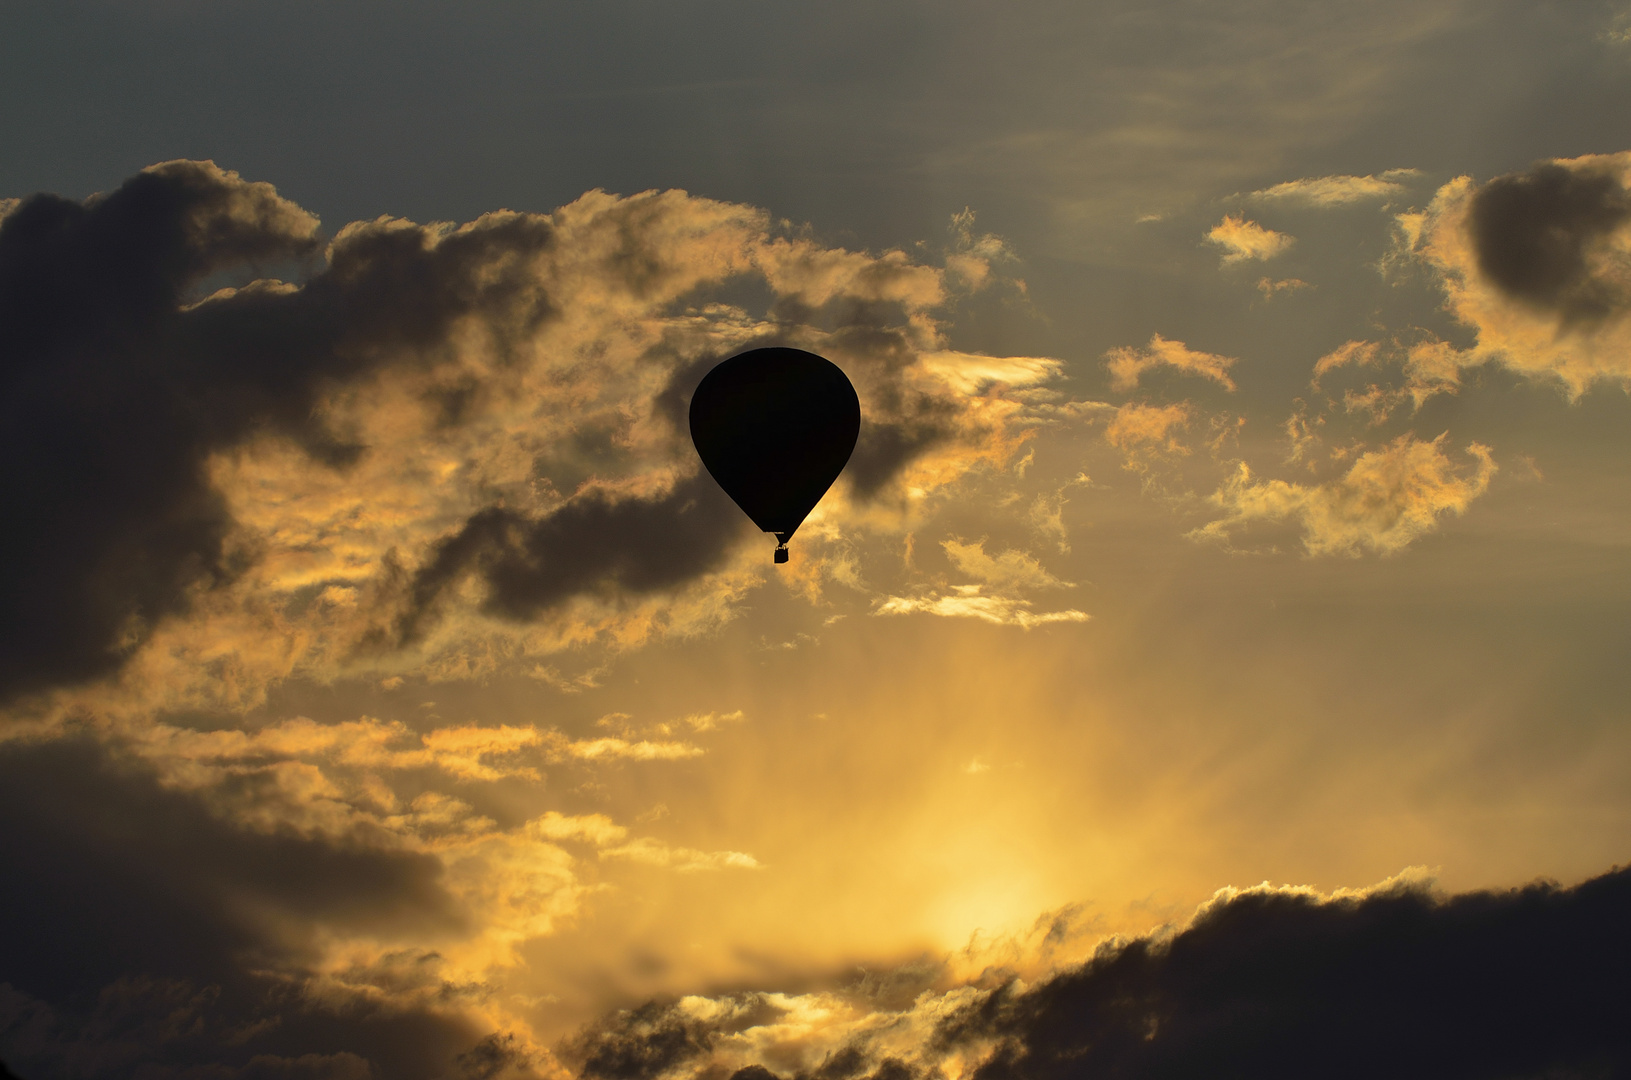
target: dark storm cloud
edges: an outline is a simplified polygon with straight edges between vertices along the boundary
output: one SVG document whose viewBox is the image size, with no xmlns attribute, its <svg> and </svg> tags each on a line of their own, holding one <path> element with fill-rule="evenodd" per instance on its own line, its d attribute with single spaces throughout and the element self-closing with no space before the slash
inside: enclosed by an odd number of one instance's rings
<svg viewBox="0 0 1631 1080">
<path fill-rule="evenodd" d="M 346 231 L 302 288 L 256 287 L 193 305 L 197 292 L 227 272 L 308 261 L 317 252 L 316 221 L 264 184 L 250 184 L 205 162 L 173 162 L 142 172 L 112 193 L 79 203 L 44 194 L 27 198 L 0 222 L 0 458 L 0 500 L 7 517 L 0 550 L 0 698 L 115 670 L 161 619 L 186 609 L 189 590 L 228 581 L 241 567 L 241 556 L 228 549 L 229 513 L 203 473 L 207 455 L 262 429 L 282 433 L 331 466 L 342 466 L 364 450 L 313 416 L 320 393 L 337 380 L 355 378 L 394 358 L 433 355 L 457 319 L 483 315 L 502 354 L 507 329 L 523 330 L 548 316 L 548 304 L 526 292 L 530 279 L 520 258 L 551 244 L 550 226 L 541 219 L 502 214 L 430 244 L 426 229 L 379 224 Z"/>
<path fill-rule="evenodd" d="M 672 1068 L 707 1053 L 719 1031 L 715 1024 L 690 1015 L 674 1004 L 650 1002 L 634 1010 L 617 1014 L 600 1024 L 588 1028 L 563 1047 L 564 1057 L 581 1062 L 580 1074 L 588 1080 L 651 1080 Z"/>
<path fill-rule="evenodd" d="M 995 1038 L 999 1046 L 975 1073 L 977 1080 L 1036 1080 L 1088 1076 L 1149 1077 L 1392 1077 L 1442 1080 L 1512 1077 L 1605 1077 L 1631 1074 L 1631 871 L 1616 871 L 1568 890 L 1542 883 L 1511 892 L 1462 894 L 1445 900 L 1405 888 L 1356 900 L 1326 902 L 1293 892 L 1253 891 L 1217 905 L 1169 941 L 1142 939 L 1103 951 L 1087 965 L 1028 990 L 1002 990 L 942 1024 L 937 1039 L 948 1046 Z"/>
<path fill-rule="evenodd" d="M 1623 276 L 1616 280 L 1594 270 L 1590 257 L 1594 247 L 1631 220 L 1631 195 L 1615 175 L 1604 169 L 1546 163 L 1524 173 L 1496 178 L 1479 190 L 1472 202 L 1468 223 L 1480 271 L 1510 296 L 1557 313 L 1565 324 L 1595 321 L 1625 309 L 1631 302 Z"/>
<path fill-rule="evenodd" d="M 397 627 L 404 641 L 415 637 L 445 591 L 470 574 L 478 576 L 488 590 L 482 611 L 514 622 L 534 619 L 573 596 L 585 592 L 640 594 L 678 585 L 720 564 L 731 540 L 743 531 L 746 517 L 705 473 L 681 481 L 670 492 L 653 499 L 630 498 L 615 500 L 596 490 L 577 496 L 552 513 L 535 520 L 498 506 L 486 509 L 469 518 L 460 531 L 442 541 L 408 587 L 407 609 Z"/>
<path fill-rule="evenodd" d="M 632 1010 L 621 1011 L 585 1028 L 561 1046 L 564 1059 L 577 1063 L 585 1080 L 649 1080 L 709 1052 L 717 1038 L 777 1020 L 785 1012 L 762 994 L 747 993 L 724 999 L 726 1007 L 705 1019 L 689 1013 L 678 1003 L 652 1001 Z M 756 1073 L 750 1070 L 745 1080 L 761 1080 L 757 1073 L 769 1073 L 760 1067 Z"/>
<path fill-rule="evenodd" d="M 1253 889 L 1212 903 L 1183 931 L 1106 944 L 1089 962 L 1029 986 L 993 968 L 981 981 L 991 989 L 929 992 L 890 1002 L 855 987 L 843 992 L 864 1019 L 835 1029 L 842 1042 L 769 1033 L 785 1014 L 762 994 L 741 993 L 713 999 L 707 1010 L 656 1001 L 591 1024 L 561 1049 L 587 1080 L 651 1080 L 664 1075 L 731 1076 L 733 1080 L 903 1080 L 938 1075 L 950 1056 L 974 1063 L 973 1080 L 1076 1080 L 1083 1077 L 1292 1079 L 1311 1077 L 1419 1080 L 1581 1079 L 1631 1076 L 1631 870 L 1617 870 L 1569 889 L 1541 882 L 1516 890 L 1443 896 L 1406 884 L 1356 897 L 1328 899 L 1300 890 Z M 773 1046 L 781 1063 L 805 1056 L 802 1068 L 766 1061 L 742 1063 L 743 1050 L 752 1045 Z M 759 1027 L 746 1040 L 726 1038 Z"/>
<path fill-rule="evenodd" d="M 898 422 L 864 422 L 854 451 L 844 473 L 858 498 L 868 499 L 885 489 L 907 465 L 924 453 L 947 440 L 951 433 L 950 429 L 935 423 L 931 415 L 930 419 Z"/>
<path fill-rule="evenodd" d="M 857 445 L 844 471 L 852 490 L 862 500 L 870 499 L 887 489 L 891 482 L 914 460 L 957 435 L 962 406 L 950 398 L 928 394 L 907 385 L 904 373 L 917 354 L 901 331 L 887 325 L 887 316 L 872 306 L 858 307 L 855 314 L 866 314 L 871 324 L 857 319 L 833 335 L 835 346 L 849 354 L 866 357 L 869 362 L 857 378 L 866 409 Z"/>
<path fill-rule="evenodd" d="M 324 928 L 431 934 L 459 929 L 461 918 L 440 882 L 441 864 L 432 856 L 372 848 L 362 843 L 247 831 L 222 822 L 189 795 L 164 789 L 152 775 L 85 740 L 0 748 L 0 927 L 0 1057 L 24 1077 L 105 1077 L 191 1075 L 218 1077 L 434 1077 L 477 1045 L 480 1033 L 422 1008 L 397 1007 L 364 998 L 320 1005 L 301 991 L 302 936 Z"/>
</svg>

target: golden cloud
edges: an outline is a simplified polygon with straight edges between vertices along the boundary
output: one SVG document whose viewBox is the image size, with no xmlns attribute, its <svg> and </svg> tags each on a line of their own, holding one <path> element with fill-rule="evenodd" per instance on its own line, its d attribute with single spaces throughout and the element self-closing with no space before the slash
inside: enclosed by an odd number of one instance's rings
<svg viewBox="0 0 1631 1080">
<path fill-rule="evenodd" d="M 1227 215 L 1204 236 L 1206 240 L 1224 249 L 1222 261 L 1225 265 L 1246 261 L 1271 259 L 1289 249 L 1296 242 L 1294 237 L 1261 226 L 1241 216 Z"/>
<path fill-rule="evenodd" d="M 978 585 L 950 586 L 949 592 L 917 597 L 888 596 L 874 608 L 873 614 L 879 616 L 904 615 L 917 613 L 954 618 L 971 618 L 997 625 L 1017 626 L 1027 630 L 1042 625 L 1067 622 L 1087 622 L 1091 617 L 1087 613 L 1074 609 L 1038 613 L 1031 610 L 1033 605 L 1030 601 L 1012 597 L 982 594 L 982 586 Z"/>
<path fill-rule="evenodd" d="M 1497 469 L 1489 448 L 1473 442 L 1466 451 L 1473 460 L 1472 471 L 1456 466 L 1442 450 L 1445 435 L 1427 442 L 1405 434 L 1382 449 L 1361 454 L 1343 477 L 1324 483 L 1306 485 L 1278 480 L 1257 481 L 1245 464 L 1208 500 L 1226 515 L 1191 532 L 1192 538 L 1218 541 L 1230 546 L 1239 532 L 1259 523 L 1291 523 L 1298 527 L 1306 554 L 1357 556 L 1367 552 L 1384 555 L 1396 553 L 1418 538 L 1436 530 L 1443 513 L 1460 514 L 1485 491 Z"/>
<path fill-rule="evenodd" d="M 1351 340 L 1317 360 L 1314 366 L 1311 387 L 1318 389 L 1322 377 L 1334 369 L 1348 365 L 1366 366 L 1376 363 L 1380 345 L 1374 342 Z"/>
<path fill-rule="evenodd" d="M 1114 389 L 1125 392 L 1136 388 L 1143 373 L 1153 368 L 1169 367 L 1181 372 L 1211 379 L 1232 392 L 1236 387 L 1228 372 L 1238 359 L 1189 349 L 1182 341 L 1169 340 L 1155 333 L 1146 347 L 1122 346 L 1105 353 Z"/>
<path fill-rule="evenodd" d="M 1390 198 L 1404 193 L 1405 187 L 1399 182 L 1421 175 L 1416 169 L 1393 169 L 1378 175 L 1335 175 L 1305 178 L 1285 182 L 1250 193 L 1253 199 L 1295 202 L 1318 207 L 1342 206 L 1366 200 Z"/>
<path fill-rule="evenodd" d="M 1038 560 L 1024 551 L 1010 550 L 994 556 L 985 553 L 983 540 L 972 545 L 956 540 L 946 540 L 942 545 L 953 565 L 962 573 L 1000 590 L 1020 588 L 1052 588 L 1073 587 L 1072 583 L 1061 581 L 1042 567 Z"/>
<path fill-rule="evenodd" d="M 946 301 L 945 272 L 897 252 L 857 253 L 782 234 L 764 211 L 668 191 L 622 198 L 595 191 L 548 215 L 493 213 L 461 226 L 384 219 L 342 227 L 310 282 L 223 289 L 187 309 L 187 318 L 227 328 L 245 312 L 298 336 L 305 307 L 317 305 L 334 324 L 322 347 L 370 360 L 355 378 L 328 380 L 311 410 L 321 438 L 258 426 L 244 440 L 204 455 L 204 476 L 226 511 L 233 575 L 191 585 L 182 616 L 136 622 L 117 679 L 63 693 L 48 710 L 139 713 L 157 708 L 245 709 L 263 700 L 267 687 L 289 677 L 468 678 L 515 668 L 548 677 L 551 656 L 587 645 L 615 653 L 657 638 L 704 634 L 727 622 L 767 570 L 741 516 L 699 476 L 683 423 L 683 396 L 714 360 L 772 340 L 816 349 L 844 367 L 859 388 L 866 424 L 846 481 L 831 493 L 801 532 L 819 579 L 860 583 L 844 537 L 855 532 L 905 530 L 934 496 L 977 468 L 1003 466 L 1037 421 L 1021 397 L 1063 373 L 1057 359 L 990 356 L 948 349 L 934 309 Z M 317 229 L 315 219 L 264 186 L 189 166 L 176 176 L 228 192 L 231 212 L 294 243 Z M 706 298 L 709 289 L 752 276 L 770 287 L 776 309 L 759 314 Z M 573 516 L 628 522 L 590 545 L 570 533 Z M 604 744 L 586 752 L 617 756 L 683 752 Z M 970 238 L 971 258 L 1000 259 L 1000 241 Z M 343 468 L 310 447 L 323 438 L 345 450 Z"/>
<path fill-rule="evenodd" d="M 1186 401 L 1164 406 L 1154 406 L 1130 403 L 1119 408 L 1106 430 L 1105 439 L 1114 447 L 1129 452 L 1137 448 L 1150 446 L 1175 454 L 1187 454 L 1188 450 L 1171 434 L 1175 430 L 1187 426 L 1193 416 L 1194 409 Z"/>
</svg>

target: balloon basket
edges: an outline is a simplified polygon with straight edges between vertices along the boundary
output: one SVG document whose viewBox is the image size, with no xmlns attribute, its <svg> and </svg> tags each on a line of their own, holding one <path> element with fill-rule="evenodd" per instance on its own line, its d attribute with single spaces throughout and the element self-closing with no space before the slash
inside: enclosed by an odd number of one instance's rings
<svg viewBox="0 0 1631 1080">
<path fill-rule="evenodd" d="M 779 544 L 774 553 L 774 563 L 779 564 L 783 564 L 788 562 L 789 554 L 788 549 L 785 544 Z"/>
</svg>

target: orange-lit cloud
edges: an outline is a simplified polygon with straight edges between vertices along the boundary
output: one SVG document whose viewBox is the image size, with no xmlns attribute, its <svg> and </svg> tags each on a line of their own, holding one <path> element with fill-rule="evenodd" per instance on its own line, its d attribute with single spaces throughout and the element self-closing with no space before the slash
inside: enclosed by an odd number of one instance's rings
<svg viewBox="0 0 1631 1080">
<path fill-rule="evenodd" d="M 980 585 L 951 586 L 948 592 L 916 597 L 889 596 L 874 610 L 874 614 L 883 616 L 919 613 L 952 618 L 971 618 L 998 625 L 1012 625 L 1027 629 L 1051 623 L 1087 621 L 1090 617 L 1087 613 L 1074 609 L 1040 612 L 1032 612 L 1033 603 L 1027 600 L 997 595 L 984 595 Z"/>
<path fill-rule="evenodd" d="M 1393 169 L 1378 175 L 1336 175 L 1304 178 L 1280 183 L 1252 193 L 1253 198 L 1301 203 L 1319 207 L 1341 206 L 1368 200 L 1381 200 L 1404 194 L 1405 188 L 1401 182 L 1418 176 L 1419 172 L 1413 169 Z"/>
<path fill-rule="evenodd" d="M 1291 523 L 1299 529 L 1304 550 L 1311 556 L 1330 555 L 1395 554 L 1420 537 L 1436 530 L 1443 513 L 1462 514 L 1473 500 L 1486 492 L 1497 467 L 1488 448 L 1474 442 L 1467 448 L 1472 470 L 1457 466 L 1441 449 L 1445 436 L 1427 442 L 1405 434 L 1383 448 L 1361 454 L 1343 477 L 1311 485 L 1275 480 L 1257 481 L 1245 463 L 1209 500 L 1226 515 L 1192 532 L 1193 537 L 1232 544 L 1238 535 L 1257 523 Z"/>
<path fill-rule="evenodd" d="M 1307 282 L 1297 278 L 1293 278 L 1277 280 L 1266 277 L 1258 279 L 1257 290 L 1263 295 L 1265 300 L 1271 300 L 1278 295 L 1293 293 L 1313 287 Z"/>
<path fill-rule="evenodd" d="M 841 554 L 850 531 L 897 530 L 928 500 L 976 468 L 1001 466 L 1023 442 L 1032 414 L 1016 395 L 1058 378 L 1063 366 L 1051 358 L 990 356 L 947 348 L 935 310 L 946 301 L 945 272 L 896 252 L 856 253 L 781 234 L 764 211 L 665 191 L 620 198 L 594 191 L 551 215 L 495 213 L 460 227 L 382 219 L 341 228 L 311 282 L 224 289 L 172 316 L 209 329 L 223 348 L 266 320 L 330 335 L 309 345 L 339 371 L 299 414 L 307 426 L 292 434 L 247 422 L 241 437 L 200 447 L 201 498 L 218 500 L 219 516 L 197 543 L 227 545 L 235 569 L 181 590 L 188 618 L 155 616 L 97 630 L 129 641 L 117 657 L 94 662 L 120 674 L 117 687 L 75 690 L 73 700 L 123 707 L 250 707 L 283 678 L 347 673 L 461 679 L 517 666 L 547 672 L 551 655 L 590 644 L 615 650 L 722 626 L 765 573 L 742 516 L 697 469 L 680 410 L 690 387 L 718 357 L 772 339 L 819 349 L 849 371 L 861 394 L 866 423 L 845 483 L 810 520 L 803 542 L 831 548 L 809 564 L 817 579 L 860 585 L 854 562 Z M 209 167 L 182 163 L 153 170 L 143 183 L 186 183 L 243 219 L 237 228 L 273 230 L 284 245 L 308 243 L 317 222 L 270 189 Z M 781 309 L 757 314 L 717 302 L 676 303 L 745 274 L 765 282 Z M 966 256 L 1001 262 L 1000 240 L 969 235 Z M 437 303 L 415 301 L 412 288 L 432 287 Z M 272 337 L 256 348 L 308 348 Z M 385 317 L 404 304 L 415 320 Z M 102 641 L 77 646 L 101 657 Z"/>
<path fill-rule="evenodd" d="M 1169 367 L 1180 372 L 1211 379 L 1232 392 L 1236 387 L 1228 372 L 1238 359 L 1189 349 L 1183 342 L 1164 338 L 1156 333 L 1145 347 L 1122 346 L 1106 353 L 1106 365 L 1112 374 L 1112 385 L 1116 390 L 1125 392 L 1136 388 L 1144 372 L 1157 368 Z"/>
<path fill-rule="evenodd" d="M 1374 342 L 1351 340 L 1317 360 L 1314 367 L 1311 385 L 1317 389 L 1322 377 L 1334 369 L 1348 365 L 1356 365 L 1363 366 L 1375 363 L 1378 355 L 1379 345 Z"/>
<path fill-rule="evenodd" d="M 986 553 L 983 542 L 968 544 L 955 540 L 947 540 L 941 544 L 953 565 L 964 575 L 975 578 L 989 586 L 1000 589 L 1069 587 L 1069 583 L 1063 582 L 1044 569 L 1034 557 L 1023 551 L 1009 550 L 995 556 Z"/>
<path fill-rule="evenodd" d="M 1149 446 L 1173 454 L 1184 454 L 1188 452 L 1186 447 L 1175 438 L 1174 432 L 1187 426 L 1193 417 L 1195 409 L 1185 402 L 1162 406 L 1154 406 L 1130 403 L 1119 408 L 1105 431 L 1106 441 L 1116 448 L 1129 452 Z"/>
<path fill-rule="evenodd" d="M 1227 215 L 1205 235 L 1207 240 L 1223 249 L 1222 261 L 1225 265 L 1247 261 L 1267 260 L 1283 253 L 1295 243 L 1294 237 L 1264 227 L 1241 216 Z"/>
</svg>

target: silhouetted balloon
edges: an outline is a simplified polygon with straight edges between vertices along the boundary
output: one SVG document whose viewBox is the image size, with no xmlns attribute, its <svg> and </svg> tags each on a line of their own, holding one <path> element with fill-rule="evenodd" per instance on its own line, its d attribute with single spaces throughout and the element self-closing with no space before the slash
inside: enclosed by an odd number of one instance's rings
<svg viewBox="0 0 1631 1080">
<path fill-rule="evenodd" d="M 692 398 L 689 416 L 692 439 L 708 472 L 761 529 L 777 535 L 776 563 L 787 561 L 786 543 L 845 466 L 856 443 L 860 425 L 860 406 L 855 390 L 840 368 L 820 356 L 798 349 L 776 347 L 751 350 L 722 361 L 703 378 Z"/>
</svg>

